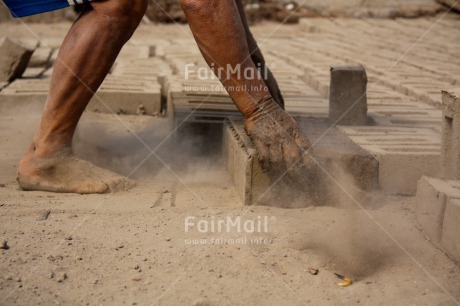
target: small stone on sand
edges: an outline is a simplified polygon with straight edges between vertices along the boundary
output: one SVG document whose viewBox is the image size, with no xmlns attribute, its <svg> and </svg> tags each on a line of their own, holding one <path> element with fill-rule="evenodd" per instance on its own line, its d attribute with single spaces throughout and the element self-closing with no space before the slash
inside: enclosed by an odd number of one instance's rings
<svg viewBox="0 0 460 306">
<path fill-rule="evenodd" d="M 37 217 L 36 221 L 43 221 L 47 220 L 51 212 L 51 210 L 45 210 L 41 212 L 40 212 L 38 217 Z"/>
<path fill-rule="evenodd" d="M 60 283 L 67 279 L 68 277 L 66 273 L 60 273 L 57 279 L 58 282 Z"/>
<path fill-rule="evenodd" d="M 0 247 L 0 249 L 7 250 L 11 247 L 8 246 L 8 242 L 7 241 L 3 241 Z"/>
<path fill-rule="evenodd" d="M 132 282 L 133 281 L 137 281 L 136 282 L 141 280 L 142 279 L 139 275 L 135 275 L 131 277 Z"/>
<path fill-rule="evenodd" d="M 319 270 L 315 268 L 308 268 L 308 272 L 313 275 L 317 275 L 319 272 Z"/>
</svg>

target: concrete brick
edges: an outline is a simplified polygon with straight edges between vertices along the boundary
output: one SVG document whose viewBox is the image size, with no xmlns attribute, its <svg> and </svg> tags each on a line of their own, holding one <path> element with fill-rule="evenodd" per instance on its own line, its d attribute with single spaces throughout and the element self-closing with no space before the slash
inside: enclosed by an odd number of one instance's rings
<svg viewBox="0 0 460 306">
<path fill-rule="evenodd" d="M 357 66 L 332 67 L 330 70 L 331 72 L 331 80 L 329 100 L 329 119 L 332 124 L 347 125 L 367 125 L 367 98 L 366 94 L 367 86 L 367 75 L 363 66 Z"/>
<path fill-rule="evenodd" d="M 167 62 L 160 58 L 155 58 L 139 59 L 136 58 L 132 59 L 117 60 L 114 66 L 111 70 L 111 74 L 123 76 L 128 77 L 142 78 L 148 80 L 159 80 L 161 84 L 166 76 L 172 75 L 172 71 L 171 68 Z"/>
<path fill-rule="evenodd" d="M 276 76 L 278 84 L 284 98 L 286 111 L 293 116 L 303 116 L 326 117 L 328 116 L 328 100 L 322 97 L 317 91 L 307 84 L 307 82 L 302 79 L 302 76 L 298 76 L 286 74 L 278 74 L 277 72 Z"/>
<path fill-rule="evenodd" d="M 254 205 L 257 200 L 270 185 L 270 179 L 262 171 L 257 161 L 256 151 L 253 145 L 245 135 L 243 131 L 231 121 L 226 121 L 224 125 L 223 142 L 223 152 L 226 163 L 226 167 L 233 179 L 234 184 L 241 199 L 245 205 Z"/>
<path fill-rule="evenodd" d="M 42 74 L 42 78 L 51 78 L 53 71 L 54 68 L 52 67 L 50 68 L 45 70 Z"/>
<path fill-rule="evenodd" d="M 59 49 L 63 41 L 63 37 L 61 36 L 50 35 L 46 35 L 40 39 L 41 43 L 42 46 L 47 47 L 53 50 L 54 51 Z"/>
<path fill-rule="evenodd" d="M 446 181 L 439 179 L 423 176 L 418 183 L 416 197 L 416 218 L 421 228 L 430 238 L 434 243 L 439 245 L 441 241 L 446 211 L 446 204 L 451 199 L 456 199 L 460 198 L 460 182 L 456 181 Z M 451 240 L 448 235 L 446 238 L 446 243 Z"/>
<path fill-rule="evenodd" d="M 193 122 L 222 123 L 227 116 L 240 116 L 239 112 L 225 89 L 217 79 L 203 80 L 197 80 L 196 75 L 192 75 L 186 81 L 183 77 L 177 76 L 166 77 L 164 88 L 167 96 L 167 112 L 172 126 L 178 121 L 185 120 Z"/>
<path fill-rule="evenodd" d="M 441 161 L 442 177 L 446 179 L 451 179 L 460 180 L 460 98 L 451 92 L 443 91 L 442 94 L 443 115 L 442 124 L 442 148 Z"/>
<path fill-rule="evenodd" d="M 155 115 L 159 113 L 161 109 L 161 88 L 158 82 L 126 77 L 109 75 L 98 90 L 93 98 L 87 106 L 86 110 L 91 111 L 97 111 L 105 113 L 137 114 L 139 107 L 142 105 L 145 109 L 147 115 Z"/>
<path fill-rule="evenodd" d="M 19 105 L 24 106 L 28 105 L 29 106 L 43 107 L 45 103 L 49 88 L 49 79 L 18 79 L 11 83 L 5 88 L 0 92 L 0 108 L 9 108 L 14 107 Z"/>
<path fill-rule="evenodd" d="M 379 161 L 379 185 L 386 192 L 394 194 L 399 194 L 412 195 L 416 193 L 417 182 L 422 175 L 437 176 L 439 171 L 440 154 L 440 135 L 431 129 L 394 127 L 342 127 L 338 128 L 349 137 L 354 142 L 360 146 Z"/>
<path fill-rule="evenodd" d="M 176 118 L 183 118 L 192 113 L 192 116 L 188 117 L 190 121 L 213 122 L 222 122 L 227 116 L 240 116 L 239 112 L 225 89 L 217 78 L 207 79 L 203 80 L 195 73 L 190 73 L 187 78 L 181 75 L 168 77 L 164 87 L 167 93 L 168 116 Z M 284 97 L 286 110 L 293 116 L 312 116 L 327 117 L 328 105 L 327 100 L 321 97 L 317 92 L 298 76 L 294 75 L 285 74 L 277 75 L 277 80 Z M 114 72 L 118 73 L 118 66 Z"/>
<path fill-rule="evenodd" d="M 457 62 L 451 60 L 457 56 L 452 51 L 459 50 L 453 47 L 459 43 L 450 43 L 447 48 L 440 48 L 444 42 L 452 39 L 456 42 L 453 32 L 447 26 L 443 32 L 440 27 L 435 30 L 436 35 L 426 35 L 426 39 L 419 48 L 411 50 L 404 59 L 400 59 L 400 55 L 414 43 L 417 38 L 414 34 L 421 28 L 422 21 L 406 21 L 412 26 L 398 24 L 399 21 L 392 24 L 387 20 L 381 23 L 377 20 L 366 20 L 366 26 L 358 26 L 354 20 L 339 20 L 343 26 L 332 27 L 314 23 L 314 28 L 318 30 L 321 34 L 310 33 L 296 40 L 305 46 L 301 55 L 297 50 L 291 50 L 294 43 L 282 48 L 283 58 L 290 57 L 290 63 L 296 63 L 310 75 L 306 76 L 316 83 L 315 89 L 322 92 L 326 87 L 322 79 L 325 68 L 324 63 L 328 65 L 339 62 L 347 64 L 354 61 L 356 54 L 360 54 L 360 61 L 364 64 L 371 78 L 378 79 L 380 84 L 384 84 L 393 91 L 397 91 L 404 96 L 414 97 L 417 101 L 432 105 L 439 108 L 440 98 L 438 91 L 446 86 L 446 84 L 457 85 L 460 69 Z M 357 43 L 352 45 L 347 42 L 351 39 Z M 363 44 L 366 48 L 366 53 L 361 52 Z M 328 48 L 334 48 L 334 52 L 327 52 Z M 282 47 L 276 46 L 275 53 Z M 398 61 L 397 67 L 393 64 Z M 393 39 L 396 43 L 392 43 Z"/>
<path fill-rule="evenodd" d="M 460 264 L 460 200 L 456 199 L 450 199 L 447 201 L 443 223 L 442 232 L 441 245 L 447 252 L 456 262 Z"/>
<path fill-rule="evenodd" d="M 371 156 L 333 129 L 325 133 L 328 128 L 327 119 L 297 118 L 300 128 L 315 145 L 312 151 L 315 158 L 328 173 L 339 181 L 342 174 L 347 173 L 347 185 L 339 186 L 324 174 L 323 170 L 317 173 L 315 192 L 321 195 L 322 199 L 333 200 L 328 203 L 336 203 L 348 197 L 349 192 L 355 194 L 360 191 L 360 199 L 366 198 L 362 190 L 371 190 L 376 182 L 378 175 L 378 162 Z M 231 119 L 225 122 L 224 127 L 223 153 L 229 173 L 233 176 L 235 185 L 242 200 L 245 205 L 264 205 L 282 207 L 306 207 L 312 204 L 310 191 L 304 186 L 300 189 L 294 187 L 287 176 L 280 180 L 262 171 L 257 159 L 255 147 L 245 132 L 242 121 Z M 315 204 L 327 204 L 322 202 Z"/>
<path fill-rule="evenodd" d="M 24 79 L 33 79 L 40 78 L 43 74 L 45 72 L 45 68 L 35 67 L 37 68 L 29 67 L 23 72 L 22 77 Z"/>
<path fill-rule="evenodd" d="M 7 37 L 1 42 L 0 49 L 0 82 L 10 82 L 19 77 L 23 74 L 34 51 L 38 45 L 37 41 L 31 43 L 23 41 L 23 42 Z"/>
<path fill-rule="evenodd" d="M 434 110 L 417 110 L 417 108 L 406 107 L 396 107 L 384 105 L 369 107 L 373 109 L 367 115 L 372 118 L 376 125 L 392 126 L 399 127 L 414 127 L 429 128 L 438 133 L 441 134 L 440 111 Z"/>
<path fill-rule="evenodd" d="M 157 81 L 149 81 L 117 76 L 108 76 L 96 94 L 87 106 L 86 110 L 108 113 L 136 114 L 140 105 L 144 106 L 147 115 L 152 115 L 158 113 L 161 108 L 161 99 L 160 86 Z M 0 106 L 5 107 L 12 107 L 20 104 L 27 105 L 35 105 L 39 106 L 44 105 L 49 91 L 49 78 L 41 79 L 19 79 L 13 82 L 7 87 L 0 92 Z"/>
<path fill-rule="evenodd" d="M 49 61 L 53 50 L 48 47 L 39 47 L 34 51 L 30 60 L 28 64 L 28 68 L 38 68 L 36 67 L 44 68 L 48 68 Z"/>
<path fill-rule="evenodd" d="M 311 72 L 307 72 L 303 77 L 302 75 L 302 79 L 306 81 L 307 84 L 313 88 L 324 98 L 328 99 L 329 97 L 329 93 L 330 77 L 326 74 L 324 74 L 318 71 L 315 71 Z"/>
<path fill-rule="evenodd" d="M 353 142 L 338 129 L 328 127 L 328 119 L 312 118 L 302 118 L 296 117 L 300 129 L 308 138 L 312 144 L 313 148 L 312 150 L 313 154 L 320 164 L 326 168 L 330 174 L 336 177 L 340 176 L 340 171 L 350 175 L 349 179 L 352 180 L 352 184 L 363 190 L 371 191 L 377 186 L 379 174 L 379 163 L 375 157 L 370 154 Z"/>
<path fill-rule="evenodd" d="M 435 107 L 439 107 L 441 102 L 439 91 L 446 86 L 446 82 L 440 79 L 436 79 L 433 75 L 433 73 L 419 69 L 415 69 L 409 65 L 400 64 L 401 67 L 393 69 L 379 77 L 379 82 L 387 87 L 404 95 L 416 98 L 419 101 Z M 385 68 L 383 67 L 374 66 L 372 70 L 379 74 L 383 73 L 380 71 Z"/>
<path fill-rule="evenodd" d="M 429 105 L 420 103 L 416 100 L 403 95 L 378 84 L 370 83 L 368 87 L 368 103 L 369 115 L 375 121 L 377 125 L 383 125 L 430 128 L 439 133 L 441 132 L 441 121 L 438 119 L 441 118 L 441 110 Z"/>
<path fill-rule="evenodd" d="M 244 205 L 259 205 L 289 208 L 307 207 L 313 205 L 305 194 L 301 194 L 300 191 L 290 185 L 286 175 L 283 179 L 279 180 L 263 172 L 257 159 L 256 150 L 254 146 L 244 130 L 242 122 L 237 120 L 229 120 L 224 123 L 223 154 L 226 163 L 227 169 L 232 177 L 238 193 Z"/>
<path fill-rule="evenodd" d="M 122 49 L 118 57 L 118 59 L 129 59 L 133 58 L 138 59 L 144 58 L 142 59 L 149 58 L 150 54 L 150 46 L 146 45 L 143 46 L 139 45 L 132 45 L 128 43 Z"/>
</svg>

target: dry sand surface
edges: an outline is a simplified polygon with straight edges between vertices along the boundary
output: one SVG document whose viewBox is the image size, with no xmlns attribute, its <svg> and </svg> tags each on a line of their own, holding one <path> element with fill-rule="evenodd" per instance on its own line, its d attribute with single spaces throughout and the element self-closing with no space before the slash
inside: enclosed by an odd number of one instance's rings
<svg viewBox="0 0 460 306">
<path fill-rule="evenodd" d="M 232 181 L 219 157 L 218 129 L 209 131 L 187 126 L 170 137 L 167 119 L 138 116 L 122 116 L 85 113 L 75 138 L 75 151 L 78 156 L 135 179 L 139 185 L 130 191 L 101 195 L 58 194 L 42 192 L 23 192 L 17 187 L 16 176 L 18 161 L 28 146 L 38 122 L 40 110 L 29 106 L 15 109 L 0 108 L 0 242 L 7 241 L 8 248 L 0 249 L 0 305 L 359 305 L 460 305 L 460 267 L 433 245 L 417 227 L 414 213 L 415 197 L 390 196 L 376 192 L 368 203 L 361 198 L 345 198 L 339 203 L 325 203 L 324 207 L 289 209 L 243 206 Z M 186 221 L 210 225 L 230 217 L 234 221 L 239 215 L 246 224 L 262 222 L 261 232 L 211 231 L 200 233 L 196 226 L 185 232 Z M 46 26 L 32 25 L 33 30 L 47 45 L 58 48 L 69 23 Z M 1 26 L 0 36 L 9 35 L 32 38 L 30 29 L 12 23 Z M 353 278 L 353 285 L 341 288 L 334 272 Z M 151 29 L 143 25 L 138 33 L 150 38 Z M 174 33 L 163 26 L 154 26 L 158 33 Z M 281 36 L 293 28 L 281 28 L 274 36 Z M 318 269 L 318 275 L 309 274 L 308 268 Z M 184 36 L 183 31 L 176 31 L 179 39 Z M 135 132 L 137 137 L 128 131 L 128 127 Z"/>
<path fill-rule="evenodd" d="M 0 114 L 0 240 L 8 240 L 9 250 L 0 250 L 0 305 L 333 305 L 457 305 L 460 298 L 460 268 L 428 241 L 416 225 L 414 214 L 414 198 L 375 194 L 364 210 L 348 199 L 322 207 L 292 210 L 263 207 L 243 207 L 224 165 L 211 153 L 217 145 L 197 136 L 191 136 L 180 145 L 174 136 L 153 155 L 126 131 L 126 123 L 154 150 L 168 132 L 165 119 L 93 114 L 86 114 L 80 125 L 76 141 L 76 150 L 79 155 L 136 179 L 139 185 L 130 191 L 104 195 L 83 195 L 20 191 L 14 179 L 18 160 L 28 144 L 38 121 L 38 110 L 3 110 Z M 210 222 L 239 216 L 242 220 L 267 221 L 267 231 L 250 233 L 231 231 L 200 233 L 195 226 L 185 232 L 186 217 Z M 351 277 L 355 283 L 348 287 L 339 287 L 334 272 Z M 316 276 L 307 271 L 312 267 L 320 270 Z M 144 159 L 143 165 L 135 168 Z"/>
</svg>

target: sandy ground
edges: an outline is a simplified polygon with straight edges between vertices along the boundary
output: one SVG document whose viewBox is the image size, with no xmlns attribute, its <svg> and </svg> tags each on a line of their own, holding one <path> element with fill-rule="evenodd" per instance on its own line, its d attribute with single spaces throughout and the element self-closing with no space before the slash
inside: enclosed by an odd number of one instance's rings
<svg viewBox="0 0 460 306">
<path fill-rule="evenodd" d="M 218 156 L 220 144 L 191 126 L 169 138 L 166 119 L 129 116 L 85 114 L 74 142 L 77 155 L 137 180 L 138 186 L 130 191 L 104 195 L 78 195 L 20 191 L 15 180 L 18 161 L 28 146 L 38 122 L 40 109 L 23 109 L 0 109 L 0 241 L 8 241 L 9 250 L 0 249 L 0 305 L 308 305 L 460 305 L 460 267 L 432 244 L 417 227 L 414 213 L 415 199 L 411 197 L 398 197 L 375 193 L 370 203 L 364 203 L 362 198 L 344 199 L 339 203 L 328 203 L 323 207 L 290 210 L 264 207 L 244 207 L 231 180 Z M 186 231 L 187 222 L 204 220 L 201 224 L 214 224 L 229 217 L 234 220 L 239 216 L 247 224 L 262 222 L 261 231 L 211 231 L 200 233 L 196 226 Z M 33 32 L 49 46 L 58 47 L 69 24 L 57 24 L 51 28 L 34 26 Z M 1 34 L 34 37 L 29 29 L 13 24 L 1 25 Z M 351 277 L 355 283 L 345 288 L 339 287 L 334 272 Z M 150 149 L 145 148 L 137 138 L 126 130 L 129 125 Z M 319 269 L 317 276 L 307 272 L 310 267 Z M 149 29 L 142 27 L 139 32 L 148 33 Z"/>
<path fill-rule="evenodd" d="M 0 114 L 0 209 L 0 240 L 8 240 L 9 250 L 0 250 L 0 304 L 5 305 L 304 305 L 389 305 L 458 305 L 460 297 L 460 268 L 428 241 L 416 225 L 414 214 L 415 198 L 386 196 L 376 193 L 363 211 L 357 203 L 346 199 L 329 207 L 288 210 L 264 207 L 243 207 L 223 164 L 211 153 L 216 145 L 199 137 L 190 137 L 179 145 L 176 137 L 171 137 L 162 148 L 149 157 L 149 150 L 135 145 L 136 139 L 127 132 L 120 119 L 134 129 L 152 149 L 157 147 L 167 134 L 165 119 L 88 114 L 81 123 L 76 141 L 76 149 L 79 155 L 136 179 L 139 185 L 130 191 L 104 195 L 83 195 L 20 191 L 14 179 L 18 160 L 28 144 L 38 121 L 38 110 L 3 110 Z M 260 232 L 243 231 L 239 234 L 235 228 L 230 231 L 200 233 L 195 225 L 185 232 L 186 220 L 210 222 L 238 217 L 262 224 Z M 345 288 L 339 287 L 334 272 L 352 277 L 355 283 Z M 319 269 L 318 276 L 307 272 L 310 267 Z M 42 220 L 44 211 L 51 211 L 46 220 Z"/>
</svg>

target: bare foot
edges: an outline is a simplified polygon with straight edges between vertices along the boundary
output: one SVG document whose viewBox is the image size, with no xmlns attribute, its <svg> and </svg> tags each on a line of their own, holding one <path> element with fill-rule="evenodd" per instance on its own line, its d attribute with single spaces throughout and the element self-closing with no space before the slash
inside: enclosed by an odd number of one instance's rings
<svg viewBox="0 0 460 306">
<path fill-rule="evenodd" d="M 24 190 L 47 191 L 51 192 L 89 194 L 92 193 L 104 193 L 130 189 L 135 186 L 135 182 L 122 176 L 116 174 L 108 170 L 97 167 L 91 163 L 77 158 L 69 150 L 52 158 L 42 159 L 38 159 L 34 157 L 33 151 L 29 151 L 20 162 L 17 179 L 21 188 Z"/>
</svg>

